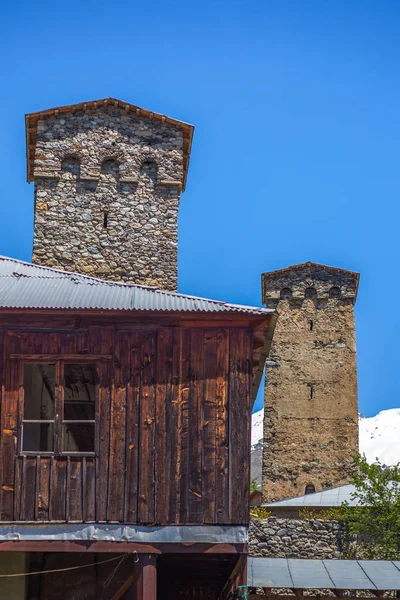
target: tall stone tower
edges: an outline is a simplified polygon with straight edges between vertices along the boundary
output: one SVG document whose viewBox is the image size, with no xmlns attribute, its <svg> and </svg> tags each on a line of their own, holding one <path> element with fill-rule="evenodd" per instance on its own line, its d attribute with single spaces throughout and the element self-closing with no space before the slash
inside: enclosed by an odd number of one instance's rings
<svg viewBox="0 0 400 600">
<path fill-rule="evenodd" d="M 358 412 L 354 307 L 360 274 L 309 262 L 262 275 L 263 302 L 270 308 L 277 308 L 279 315 L 266 372 L 263 466 L 263 499 L 269 502 L 334 487 L 348 482 L 353 457 L 358 450 Z"/>
<path fill-rule="evenodd" d="M 35 205 L 33 261 L 35 263 L 106 279 L 156 286 L 166 290 L 177 290 L 177 253 L 178 213 L 180 194 L 185 187 L 193 130 L 193 126 L 114 99 L 108 99 L 57 108 L 26 115 L 28 180 L 35 182 Z"/>
</svg>

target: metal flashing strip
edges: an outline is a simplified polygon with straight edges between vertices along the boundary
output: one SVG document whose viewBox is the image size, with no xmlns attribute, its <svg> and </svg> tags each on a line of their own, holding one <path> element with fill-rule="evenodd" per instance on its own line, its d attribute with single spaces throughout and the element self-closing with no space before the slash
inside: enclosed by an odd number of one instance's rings
<svg viewBox="0 0 400 600">
<path fill-rule="evenodd" d="M 242 544 L 246 544 L 248 540 L 248 531 L 246 526 L 214 526 L 210 525 L 198 526 L 157 526 L 153 527 L 143 526 L 111 524 L 76 524 L 72 523 L 62 524 L 37 522 L 33 523 L 4 524 L 0 526 L 0 542 L 7 541 L 99 541 L 145 543 L 171 543 Z"/>
</svg>

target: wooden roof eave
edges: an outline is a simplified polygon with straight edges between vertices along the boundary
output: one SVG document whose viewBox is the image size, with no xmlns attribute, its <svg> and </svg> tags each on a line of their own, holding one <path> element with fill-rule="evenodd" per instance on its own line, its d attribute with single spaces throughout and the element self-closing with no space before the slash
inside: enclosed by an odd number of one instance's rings
<svg viewBox="0 0 400 600">
<path fill-rule="evenodd" d="M 89 316 L 102 318 L 112 318 L 117 320 L 130 320 L 145 319 L 149 321 L 166 321 L 179 323 L 186 327 L 195 326 L 207 326 L 207 323 L 213 323 L 217 326 L 248 327 L 254 330 L 262 329 L 269 325 L 270 321 L 275 314 L 272 312 L 265 314 L 254 314 L 243 312 L 218 312 L 182 311 L 121 309 L 84 308 L 33 308 L 18 307 L 8 308 L 4 307 L 0 309 L 0 316 L 23 315 L 23 314 L 47 317 L 56 316 L 58 317 L 63 316 L 85 317 Z"/>
</svg>

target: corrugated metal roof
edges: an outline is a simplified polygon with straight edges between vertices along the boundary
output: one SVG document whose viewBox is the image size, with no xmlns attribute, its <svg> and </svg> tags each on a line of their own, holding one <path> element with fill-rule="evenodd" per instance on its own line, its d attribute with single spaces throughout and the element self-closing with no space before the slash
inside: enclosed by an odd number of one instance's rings
<svg viewBox="0 0 400 600">
<path fill-rule="evenodd" d="M 200 312 L 238 313 L 265 316 L 275 311 L 268 309 L 234 304 L 165 291 L 150 287 L 106 281 L 74 273 L 37 265 L 2 256 L 0 256 L 0 308 L 75 309 L 90 309 L 131 311 Z"/>
<path fill-rule="evenodd" d="M 346 501 L 350 507 L 358 505 L 358 501 L 352 498 L 352 496 L 355 491 L 355 485 L 349 484 L 319 492 L 308 494 L 298 497 L 297 497 L 262 505 L 271 508 L 285 508 L 308 507 L 338 507 Z"/>
<path fill-rule="evenodd" d="M 349 560 L 324 560 L 269 558 L 258 558 L 248 557 L 248 587 L 306 589 L 382 590 L 400 590 L 400 563 L 395 561 Z"/>
</svg>

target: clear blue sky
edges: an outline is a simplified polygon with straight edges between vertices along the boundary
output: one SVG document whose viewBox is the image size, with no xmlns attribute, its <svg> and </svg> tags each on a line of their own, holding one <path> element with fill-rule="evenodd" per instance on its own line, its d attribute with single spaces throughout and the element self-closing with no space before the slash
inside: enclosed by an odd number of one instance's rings
<svg viewBox="0 0 400 600">
<path fill-rule="evenodd" d="M 179 289 L 183 292 L 248 304 L 260 304 L 260 272 L 310 260 L 362 272 L 356 311 L 358 347 L 360 409 L 366 416 L 400 404 L 400 378 L 399 357 L 400 319 L 397 305 L 400 294 L 399 262 L 400 136 L 400 3 L 396 0 L 179 0 L 143 2 L 120 0 L 59 3 L 40 0 L 34 3 L 25 0 L 4 3 L 0 28 L 1 85 L 0 104 L 2 119 L 0 151 L 0 254 L 31 260 L 33 209 L 33 185 L 26 184 L 24 114 L 60 105 L 111 96 L 193 123 L 196 127 L 186 194 L 180 200 Z"/>
</svg>

